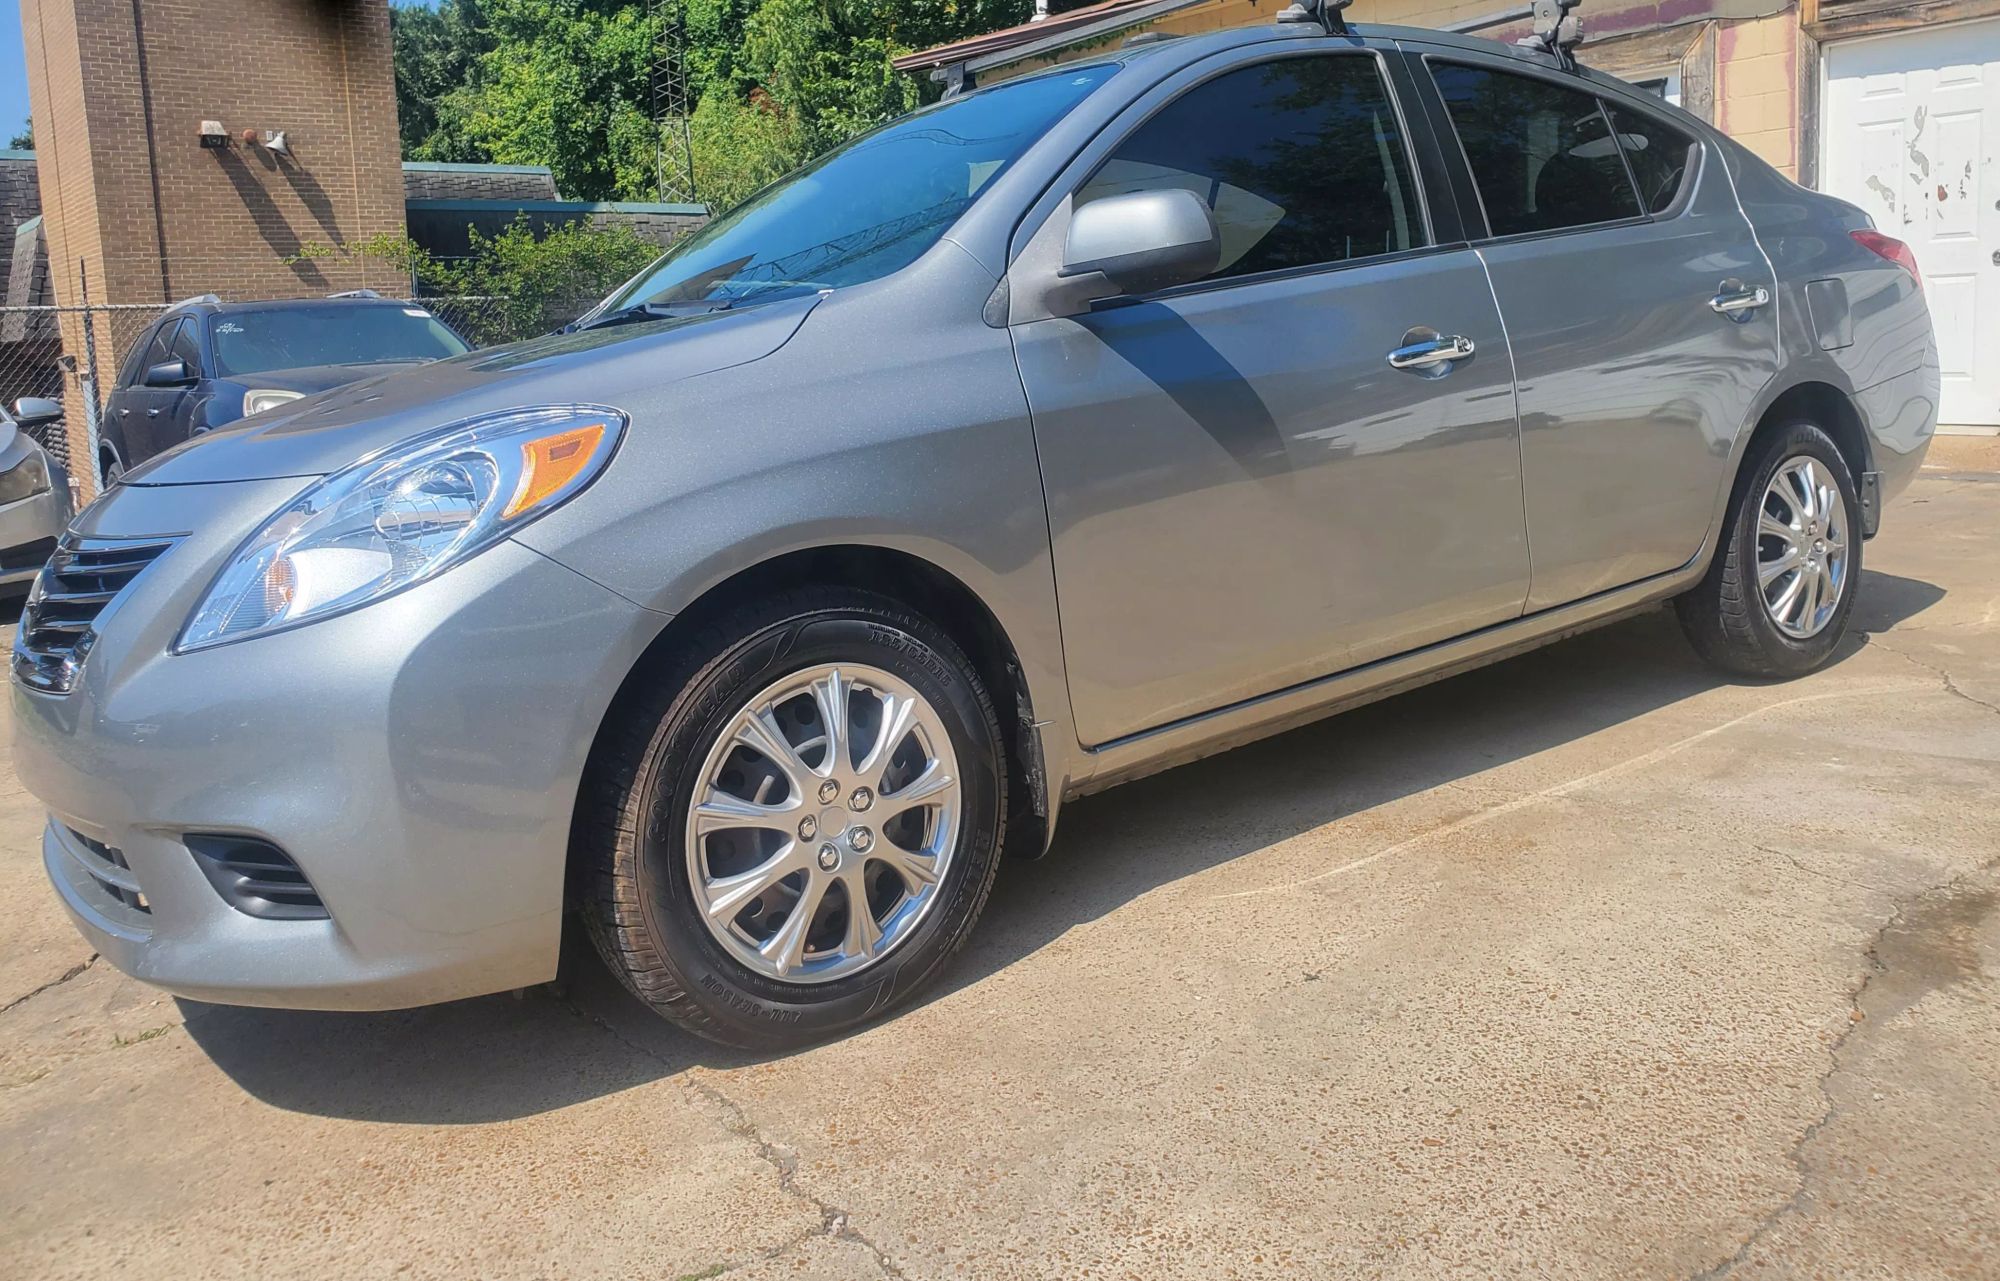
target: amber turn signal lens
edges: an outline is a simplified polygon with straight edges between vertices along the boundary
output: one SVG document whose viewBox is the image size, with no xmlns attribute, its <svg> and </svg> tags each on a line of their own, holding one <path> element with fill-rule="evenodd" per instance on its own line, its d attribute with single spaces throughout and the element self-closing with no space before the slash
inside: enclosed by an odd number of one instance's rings
<svg viewBox="0 0 2000 1281">
<path fill-rule="evenodd" d="M 502 519 L 510 519 L 531 509 L 562 489 L 582 472 L 593 458 L 606 433 L 605 423 L 594 423 L 522 443 L 523 470 L 516 492 L 502 514 Z"/>
</svg>

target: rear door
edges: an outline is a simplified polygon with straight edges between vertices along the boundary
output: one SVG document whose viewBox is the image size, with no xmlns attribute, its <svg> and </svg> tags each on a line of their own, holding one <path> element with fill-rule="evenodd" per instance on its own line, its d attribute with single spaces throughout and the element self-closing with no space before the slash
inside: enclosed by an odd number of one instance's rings
<svg viewBox="0 0 2000 1281">
<path fill-rule="evenodd" d="M 1778 366 L 1777 313 L 1768 300 L 1773 278 L 1721 164 L 1667 109 L 1606 95 L 1585 79 L 1519 60 L 1409 42 L 1438 130 L 1460 144 L 1446 151 L 1461 182 L 1479 256 L 1486 264 L 1509 333 L 1515 365 L 1533 578 L 1526 609 L 1535 612 L 1679 568 L 1700 552 L 1736 439 Z"/>
<path fill-rule="evenodd" d="M 1050 195 L 1081 202 L 1159 185 L 1195 190 L 1214 211 L 1224 236 L 1223 263 L 1209 279 L 1147 296 L 1111 301 L 1082 316 L 1026 321 L 1012 329 L 1043 468 L 1078 735 L 1092 746 L 1519 615 L 1527 580 L 1517 432 L 1505 336 L 1480 262 L 1462 241 L 1443 176 L 1418 182 L 1427 158 L 1384 78 L 1394 53 L 1289 40 L 1221 55 L 1178 73 L 1140 99 L 1080 157 Z M 1408 368 L 1391 367 L 1391 351 L 1463 337 L 1472 355 Z M 1023 238 L 1048 224 L 1031 213 Z"/>
</svg>

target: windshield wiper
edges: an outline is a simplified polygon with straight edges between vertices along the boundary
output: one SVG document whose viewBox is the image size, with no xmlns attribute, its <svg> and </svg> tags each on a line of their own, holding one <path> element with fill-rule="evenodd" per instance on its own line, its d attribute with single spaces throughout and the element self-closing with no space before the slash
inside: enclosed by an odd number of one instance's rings
<svg viewBox="0 0 2000 1281">
<path fill-rule="evenodd" d="M 581 322 L 575 322 L 558 332 L 577 332 L 624 323 L 686 317 L 730 310 L 734 305 L 734 300 L 724 298 L 686 301 L 669 303 L 643 302 Z"/>
</svg>

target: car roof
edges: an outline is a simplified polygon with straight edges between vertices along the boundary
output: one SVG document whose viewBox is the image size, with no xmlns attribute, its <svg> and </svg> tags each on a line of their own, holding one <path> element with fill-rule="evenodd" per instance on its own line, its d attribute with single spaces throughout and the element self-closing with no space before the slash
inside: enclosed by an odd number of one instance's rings
<svg viewBox="0 0 2000 1281">
<path fill-rule="evenodd" d="M 311 298 L 226 301 L 210 296 L 181 301 L 165 309 L 162 315 L 181 314 L 222 315 L 298 310 L 334 305 L 365 308 L 372 307 L 423 307 L 421 299 L 413 302 L 391 297 L 360 297 L 344 295 Z"/>
</svg>

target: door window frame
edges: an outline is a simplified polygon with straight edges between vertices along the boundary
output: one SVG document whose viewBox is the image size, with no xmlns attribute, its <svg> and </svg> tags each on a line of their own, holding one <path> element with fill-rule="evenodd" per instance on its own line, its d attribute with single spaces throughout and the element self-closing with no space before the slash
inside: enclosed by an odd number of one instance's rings
<svg viewBox="0 0 2000 1281">
<path fill-rule="evenodd" d="M 1409 75 L 1393 43 L 1356 40 L 1334 46 L 1279 37 L 1205 58 L 1166 77 L 1124 107 L 1072 155 L 1016 225 L 1010 246 L 1009 265 L 1017 263 L 1029 244 L 1120 147 L 1170 105 L 1216 79 L 1256 66 L 1307 57 L 1365 57 L 1373 60 L 1378 80 L 1399 128 L 1426 243 L 1406 250 L 1192 282 L 1146 293 L 1101 300 L 1093 310 L 1399 262 L 1464 248 L 1467 243 L 1459 222 L 1459 205 L 1448 173 L 1436 158 L 1438 149 L 1429 124 L 1411 105 Z"/>
<path fill-rule="evenodd" d="M 1635 86 L 1610 87 L 1573 73 L 1466 50 L 1411 42 L 1402 45 L 1404 57 L 1414 64 L 1412 78 L 1435 135 L 1452 140 L 1450 146 L 1439 145 L 1460 195 L 1470 242 L 1480 245 L 1505 244 L 1665 222 L 1685 215 L 1704 173 L 1710 149 L 1703 134 L 1653 108 L 1665 104 Z M 1679 190 L 1668 207 L 1656 214 L 1645 211 L 1637 180 L 1621 144 L 1617 150 L 1639 214 L 1606 221 L 1502 235 L 1494 234 L 1465 149 L 1430 70 L 1433 63 L 1463 66 L 1545 82 L 1592 96 L 1611 138 L 1618 137 L 1610 113 L 1613 105 L 1690 138 L 1692 155 Z"/>
</svg>

